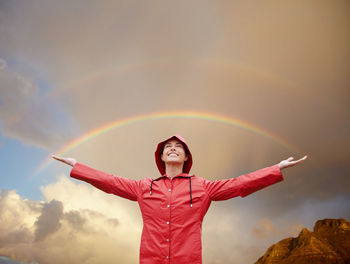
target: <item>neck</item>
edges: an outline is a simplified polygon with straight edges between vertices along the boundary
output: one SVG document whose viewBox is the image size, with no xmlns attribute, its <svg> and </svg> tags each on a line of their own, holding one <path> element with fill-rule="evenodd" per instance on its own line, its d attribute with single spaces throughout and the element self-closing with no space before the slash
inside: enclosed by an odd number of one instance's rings
<svg viewBox="0 0 350 264">
<path fill-rule="evenodd" d="M 175 163 L 167 163 L 165 164 L 166 170 L 166 175 L 171 178 L 172 178 L 177 175 L 181 174 L 183 171 L 183 164 Z"/>
</svg>

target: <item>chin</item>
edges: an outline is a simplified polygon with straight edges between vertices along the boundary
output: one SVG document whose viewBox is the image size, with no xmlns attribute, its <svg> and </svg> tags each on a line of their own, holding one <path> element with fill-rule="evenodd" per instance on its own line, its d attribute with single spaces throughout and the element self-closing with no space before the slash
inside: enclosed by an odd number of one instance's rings
<svg viewBox="0 0 350 264">
<path fill-rule="evenodd" d="M 183 163 L 179 160 L 174 160 L 176 159 L 172 160 L 167 160 L 166 163 Z"/>
</svg>

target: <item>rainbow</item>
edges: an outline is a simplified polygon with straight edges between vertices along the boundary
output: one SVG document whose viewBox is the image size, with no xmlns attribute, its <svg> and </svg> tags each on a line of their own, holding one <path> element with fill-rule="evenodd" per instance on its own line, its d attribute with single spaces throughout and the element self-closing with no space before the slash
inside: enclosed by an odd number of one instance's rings
<svg viewBox="0 0 350 264">
<path fill-rule="evenodd" d="M 72 90 L 70 89 L 85 88 L 88 84 L 96 83 L 110 76 L 115 76 L 124 74 L 145 68 L 160 67 L 166 67 L 167 65 L 182 64 L 189 65 L 192 67 L 208 67 L 245 72 L 257 76 L 261 78 L 279 83 L 279 89 L 290 87 L 289 91 L 292 92 L 296 89 L 297 84 L 274 73 L 259 69 L 240 62 L 239 63 L 231 61 L 226 58 L 200 58 L 182 61 L 171 57 L 163 57 L 158 59 L 154 59 L 144 62 L 136 62 L 127 64 L 110 66 L 104 69 L 87 74 L 87 77 L 83 78 L 69 80 L 63 83 L 58 84 L 61 89 Z M 51 94 L 55 96 L 55 91 Z M 305 93 L 304 88 L 301 92 Z"/>
<path fill-rule="evenodd" d="M 263 136 L 276 142 L 286 148 L 291 150 L 296 153 L 301 153 L 298 149 L 283 139 L 269 132 L 251 124 L 235 118 L 218 114 L 196 111 L 172 111 L 168 112 L 161 112 L 139 115 L 120 120 L 110 122 L 100 127 L 90 131 L 82 135 L 61 148 L 54 155 L 60 156 L 65 154 L 82 144 L 94 138 L 114 129 L 133 124 L 142 121 L 174 118 L 181 119 L 192 119 L 203 120 L 222 123 L 239 127 Z M 37 175 L 48 166 L 53 160 L 50 155 L 42 164 L 40 164 L 36 170 Z"/>
</svg>

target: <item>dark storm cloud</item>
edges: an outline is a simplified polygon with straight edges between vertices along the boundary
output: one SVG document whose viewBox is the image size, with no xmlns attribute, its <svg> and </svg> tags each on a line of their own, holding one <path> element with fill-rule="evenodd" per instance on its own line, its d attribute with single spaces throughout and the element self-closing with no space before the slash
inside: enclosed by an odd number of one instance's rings
<svg viewBox="0 0 350 264">
<path fill-rule="evenodd" d="M 19 228 L 19 229 L 8 232 L 10 233 L 2 234 L 2 236 L 0 238 L 0 246 L 6 246 L 11 244 L 24 243 L 28 243 L 32 241 L 32 235 L 31 231 L 27 228 Z"/>
<path fill-rule="evenodd" d="M 73 228 L 78 230 L 82 230 L 83 227 L 86 222 L 86 220 L 81 214 L 79 211 L 71 211 L 64 214 L 64 218 Z"/>
<path fill-rule="evenodd" d="M 65 220 L 76 230 L 87 232 L 91 232 L 93 230 L 87 230 L 90 228 L 86 225 L 88 224 L 88 219 L 92 219 L 99 220 L 107 224 L 107 226 L 111 226 L 116 227 L 120 224 L 117 218 L 109 218 L 104 215 L 104 214 L 96 212 L 92 210 L 84 209 L 81 210 L 73 210 L 68 212 L 64 214 L 63 219 Z"/>
<path fill-rule="evenodd" d="M 10 137 L 20 139 L 24 142 L 47 148 L 58 146 L 65 141 L 69 133 L 70 129 L 64 130 L 58 126 L 57 121 L 62 113 L 56 108 L 55 103 L 51 102 L 41 93 L 40 89 L 33 79 L 20 74 L 9 69 L 5 60 L 0 58 L 0 116 L 2 135 Z"/>
<path fill-rule="evenodd" d="M 54 200 L 52 200 L 52 201 L 44 205 L 41 214 L 35 223 L 36 228 L 35 233 L 35 242 L 40 241 L 44 239 L 49 235 L 57 231 L 58 231 L 61 226 L 61 225 L 60 221 L 63 215 L 63 206 L 62 202 Z"/>
</svg>

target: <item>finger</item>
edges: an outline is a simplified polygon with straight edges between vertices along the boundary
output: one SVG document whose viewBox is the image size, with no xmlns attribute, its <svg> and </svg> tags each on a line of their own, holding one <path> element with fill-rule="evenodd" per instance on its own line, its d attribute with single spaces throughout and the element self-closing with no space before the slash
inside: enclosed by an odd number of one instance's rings
<svg viewBox="0 0 350 264">
<path fill-rule="evenodd" d="M 307 158 L 304 157 L 298 160 L 293 162 L 293 166 L 295 164 L 297 164 L 305 160 Z"/>
<path fill-rule="evenodd" d="M 304 157 L 298 160 L 298 162 L 301 161 L 305 160 L 307 157 L 307 155 L 304 156 Z"/>
<path fill-rule="evenodd" d="M 53 158 L 60 161 L 64 162 L 64 159 L 60 157 L 53 155 L 51 155 L 52 157 Z"/>
<path fill-rule="evenodd" d="M 290 157 L 286 160 L 290 161 L 294 159 L 293 157 Z"/>
</svg>

